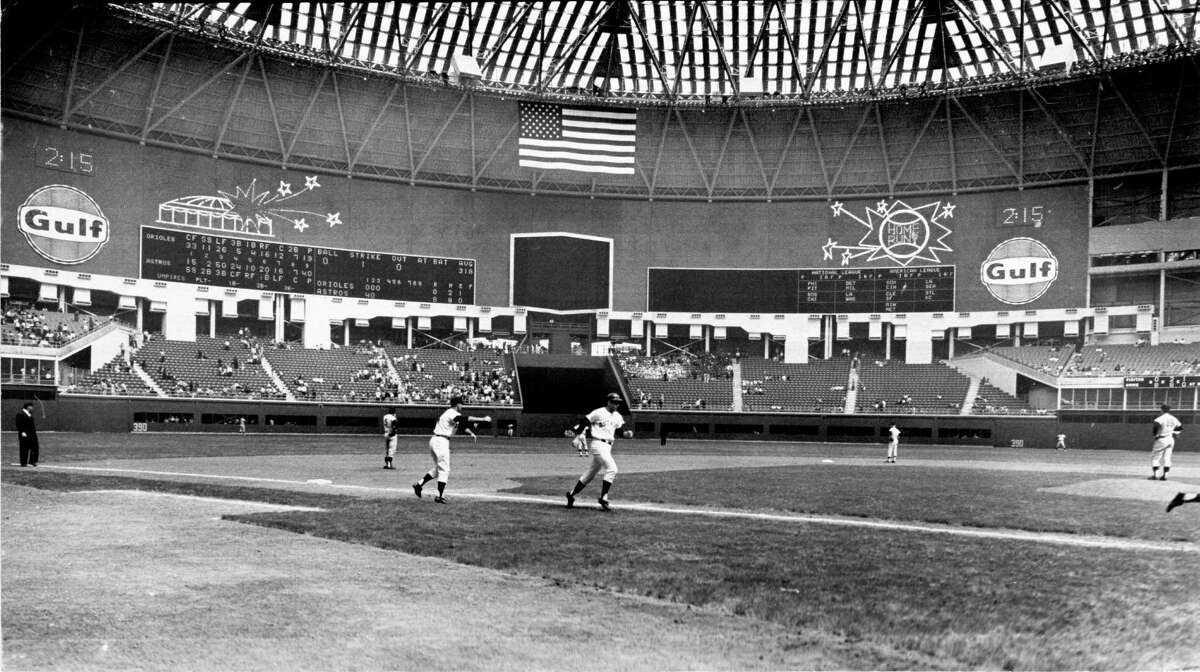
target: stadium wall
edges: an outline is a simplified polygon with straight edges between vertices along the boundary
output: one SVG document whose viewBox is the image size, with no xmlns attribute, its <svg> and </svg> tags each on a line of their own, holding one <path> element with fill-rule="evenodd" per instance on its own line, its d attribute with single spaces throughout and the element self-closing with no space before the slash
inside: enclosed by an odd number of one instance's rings
<svg viewBox="0 0 1200 672">
<path fill-rule="evenodd" d="M 833 198 L 830 202 L 702 203 L 579 199 L 412 186 L 280 169 L 149 146 L 5 118 L 2 210 L 5 216 L 0 253 L 9 265 L 133 278 L 185 281 L 199 276 L 148 265 L 142 250 L 146 227 L 197 235 L 212 234 L 283 245 L 474 260 L 473 289 L 448 302 L 495 306 L 510 306 L 510 260 L 512 235 L 555 232 L 612 240 L 611 305 L 594 309 L 648 310 L 648 268 L 835 270 L 950 265 L 955 268 L 955 311 L 1068 308 L 1086 305 L 1088 220 L 1086 186 L 890 199 Z M 985 279 L 984 265 L 998 256 L 1010 266 L 1000 272 L 1027 273 L 1024 264 L 1053 259 L 1055 275 L 1038 294 L 1005 295 Z M 257 232 L 223 232 L 205 228 L 220 219 Z M 92 216 L 107 223 L 84 232 L 77 229 L 77 219 Z M 47 165 L 47 146 L 75 165 Z M 229 286 L 218 267 L 204 284 Z M 1001 249 L 1007 241 L 1032 241 L 1016 250 Z M 80 155 L 88 157 L 86 173 L 77 163 Z M 184 235 L 173 243 L 183 256 Z M 561 267 L 543 269 L 551 278 Z"/>
<path fill-rule="evenodd" d="M 632 416 L 637 439 L 657 440 L 666 427 L 669 442 L 677 439 L 794 441 L 858 444 L 884 442 L 888 425 L 894 421 L 903 429 L 903 444 L 996 447 L 1053 448 L 1057 432 L 1066 432 L 1071 448 L 1148 450 L 1152 412 L 1061 413 L 1059 418 L 1052 416 L 920 416 L 748 414 L 690 412 L 662 412 L 639 410 Z M 192 423 L 151 422 L 138 430 L 207 433 L 234 433 L 237 425 L 226 422 L 201 423 L 202 416 L 232 419 L 242 415 L 251 420 L 250 433 L 377 434 L 385 405 L 313 405 L 290 403 L 244 403 L 215 400 L 81 397 L 45 395 L 34 409 L 40 431 L 127 433 L 134 430 L 134 420 L 139 414 L 192 415 Z M 441 407 L 400 407 L 396 408 L 404 435 L 427 436 Z M 529 435 L 522 410 L 488 407 L 487 412 L 495 418 L 491 427 L 481 430 L 481 435 L 504 435 L 511 422 L 516 436 Z M 4 431 L 14 431 L 13 418 L 25 401 L 8 386 L 2 406 Z M 1200 421 L 1200 412 L 1177 412 L 1186 429 Z M 535 427 L 537 436 L 561 436 L 562 426 Z M 306 419 L 302 422 L 267 424 L 267 417 Z M 1177 450 L 1198 450 L 1195 441 L 1182 441 Z M 52 451 L 53 439 L 49 437 L 42 442 Z"/>
</svg>

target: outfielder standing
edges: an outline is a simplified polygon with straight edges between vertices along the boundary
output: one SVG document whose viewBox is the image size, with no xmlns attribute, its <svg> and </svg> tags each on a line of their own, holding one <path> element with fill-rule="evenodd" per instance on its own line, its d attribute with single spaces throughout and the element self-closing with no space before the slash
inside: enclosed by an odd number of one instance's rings
<svg viewBox="0 0 1200 672">
<path fill-rule="evenodd" d="M 1169 412 L 1171 410 L 1169 405 L 1163 404 L 1161 408 L 1162 414 L 1154 420 L 1153 429 L 1155 439 L 1152 445 L 1152 474 L 1149 480 L 1167 480 L 1167 473 L 1170 469 L 1172 461 L 1172 454 L 1175 443 L 1175 438 L 1181 431 L 1181 422 Z M 1157 474 L 1161 465 L 1162 471 L 1161 475 Z"/>
<path fill-rule="evenodd" d="M 397 435 L 398 431 L 396 409 L 392 406 L 382 418 L 382 424 L 383 434 L 385 441 L 385 462 L 383 468 L 391 470 L 395 468 L 393 464 L 393 459 L 397 449 L 398 439 Z"/>
<path fill-rule="evenodd" d="M 449 440 L 461 428 L 475 439 L 475 433 L 463 423 L 491 423 L 491 416 L 476 417 L 463 415 L 461 407 L 463 401 L 461 396 L 453 396 L 450 401 L 450 406 L 438 419 L 429 442 L 430 450 L 434 465 L 424 476 L 422 480 L 413 484 L 413 490 L 418 498 L 422 497 L 423 486 L 431 480 L 437 479 L 438 495 L 434 498 L 436 503 L 446 503 L 444 492 L 450 470 L 450 453 Z"/>
<path fill-rule="evenodd" d="M 901 432 L 893 422 L 888 429 L 889 437 L 886 462 L 891 463 L 895 463 L 897 458 L 899 437 Z"/>
<path fill-rule="evenodd" d="M 624 419 L 618 411 L 622 398 L 618 393 L 609 393 L 607 397 L 605 406 L 594 410 L 566 433 L 570 437 L 586 434 L 588 441 L 587 451 L 591 458 L 591 463 L 586 471 L 581 475 L 571 491 L 566 494 L 567 508 L 573 508 L 576 497 L 599 472 L 603 470 L 601 494 L 598 501 L 602 510 L 611 511 L 608 499 L 608 494 L 618 470 L 611 453 L 616 434 L 624 425 Z M 632 438 L 632 432 L 626 429 L 622 434 L 624 438 Z"/>
</svg>

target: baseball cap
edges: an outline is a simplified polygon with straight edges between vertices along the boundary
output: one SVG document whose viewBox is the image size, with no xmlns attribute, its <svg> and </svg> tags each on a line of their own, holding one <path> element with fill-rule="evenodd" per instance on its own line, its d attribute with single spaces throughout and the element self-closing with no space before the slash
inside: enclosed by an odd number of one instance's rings
<svg viewBox="0 0 1200 672">
<path fill-rule="evenodd" d="M 453 396 L 450 400 L 450 406 L 455 406 L 464 402 L 462 396 Z"/>
<path fill-rule="evenodd" d="M 609 401 L 622 402 L 623 400 L 619 394 L 614 392 L 607 395 L 606 400 Z"/>
</svg>

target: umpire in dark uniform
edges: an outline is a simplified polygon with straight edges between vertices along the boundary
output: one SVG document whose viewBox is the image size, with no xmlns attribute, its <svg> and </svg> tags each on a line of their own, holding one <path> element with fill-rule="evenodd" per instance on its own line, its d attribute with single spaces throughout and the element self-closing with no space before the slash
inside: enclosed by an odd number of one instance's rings
<svg viewBox="0 0 1200 672">
<path fill-rule="evenodd" d="M 32 411 L 33 403 L 25 403 L 22 408 L 17 414 L 15 420 L 18 435 L 20 462 L 20 466 L 37 466 L 39 454 L 39 446 L 35 423 Z"/>
</svg>

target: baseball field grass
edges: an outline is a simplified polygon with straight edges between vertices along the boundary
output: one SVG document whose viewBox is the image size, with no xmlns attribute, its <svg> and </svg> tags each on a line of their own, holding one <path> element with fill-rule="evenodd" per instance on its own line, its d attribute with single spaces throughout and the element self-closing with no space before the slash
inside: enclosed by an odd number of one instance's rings
<svg viewBox="0 0 1200 672">
<path fill-rule="evenodd" d="M 81 465 L 138 466 L 136 478 L 102 471 L 4 468 L 2 483 L 62 491 L 134 489 L 312 507 L 316 510 L 229 514 L 227 520 L 546 580 L 569 594 L 590 591 L 636 596 L 760 622 L 787 634 L 775 639 L 777 649 L 835 647 L 839 653 L 816 666 L 844 669 L 1184 669 L 1200 667 L 1200 508 L 1163 512 L 1175 484 L 1145 482 L 1143 454 L 1102 451 L 1045 452 L 928 447 L 909 450 L 899 466 L 882 464 L 877 447 L 679 442 L 666 450 L 648 442 L 623 444 L 626 459 L 638 453 L 640 466 L 620 475 L 613 491 L 614 513 L 595 508 L 596 484 L 585 490 L 576 509 L 567 511 L 561 500 L 583 462 L 560 460 L 564 446 L 548 441 L 483 441 L 457 451 L 447 506 L 405 494 L 343 493 L 221 480 L 155 476 L 185 457 L 192 472 L 206 460 L 286 461 L 292 457 L 334 455 L 376 475 L 374 441 L 348 436 L 331 451 L 330 439 L 276 437 L 240 443 L 217 437 L 143 437 L 105 443 L 92 437 L 94 445 L 62 445 L 56 459 Z M 471 468 L 512 463 L 501 488 L 471 488 Z M 1185 454 L 1176 472 L 1183 482 L 1200 475 L 1200 460 Z M 550 454 L 562 466 L 524 476 L 520 465 L 544 463 Z M 774 466 L 738 466 L 755 458 L 792 458 L 800 463 Z M 689 460 L 703 466 L 715 453 L 729 458 L 722 468 L 686 468 Z M 392 489 L 403 491 L 410 479 L 401 476 Z"/>
</svg>

